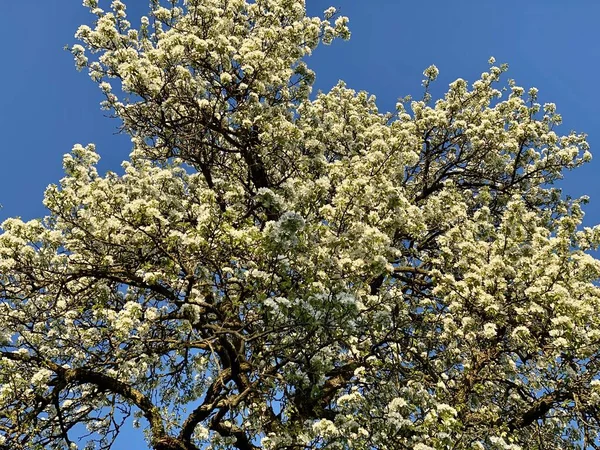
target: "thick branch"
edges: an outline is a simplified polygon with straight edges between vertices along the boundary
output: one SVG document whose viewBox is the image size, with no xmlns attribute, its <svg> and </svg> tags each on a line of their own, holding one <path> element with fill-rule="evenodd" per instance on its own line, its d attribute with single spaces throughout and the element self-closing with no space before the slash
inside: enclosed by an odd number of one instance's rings
<svg viewBox="0 0 600 450">
<path fill-rule="evenodd" d="M 130 401 L 140 409 L 150 425 L 152 433 L 153 441 L 157 441 L 166 435 L 163 423 L 158 410 L 147 396 L 138 390 L 126 383 L 109 376 L 84 368 L 65 368 L 53 362 L 27 354 L 7 352 L 0 352 L 1 356 L 8 359 L 29 363 L 34 362 L 37 366 L 46 367 L 55 373 L 59 379 L 52 384 L 91 384 L 96 386 L 101 389 L 114 393 Z"/>
<path fill-rule="evenodd" d="M 573 394 L 570 392 L 553 392 L 542 397 L 535 401 L 530 408 L 518 416 L 509 421 L 508 426 L 511 431 L 513 431 L 524 428 L 539 420 L 544 418 L 545 416 L 554 406 L 563 401 L 568 400 L 573 398 Z"/>
</svg>

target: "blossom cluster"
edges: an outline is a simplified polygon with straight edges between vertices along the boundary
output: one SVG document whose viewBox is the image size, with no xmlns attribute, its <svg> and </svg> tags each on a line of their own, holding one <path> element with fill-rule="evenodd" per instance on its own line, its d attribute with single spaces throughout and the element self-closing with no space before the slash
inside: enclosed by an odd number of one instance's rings
<svg viewBox="0 0 600 450">
<path fill-rule="evenodd" d="M 327 92 L 310 97 L 314 74 L 303 60 L 319 43 L 349 37 L 348 20 L 329 7 L 322 18 L 307 17 L 303 0 L 220 0 L 152 1 L 152 13 L 133 28 L 122 1 L 114 0 L 106 10 L 98 0 L 85 0 L 95 22 L 76 31 L 81 43 L 71 47 L 77 68 L 87 70 L 106 98 L 101 105 L 119 118 L 134 147 L 121 172 L 98 173 L 99 156 L 94 145 L 77 145 L 63 160 L 65 177 L 45 192 L 46 218 L 25 222 L 16 218 L 3 222 L 0 237 L 0 447 L 77 449 L 77 423 L 88 427 L 89 448 L 108 448 L 130 415 L 145 429 L 149 445 L 156 449 L 281 449 L 299 446 L 308 449 L 575 449 L 598 442 L 600 425 L 600 262 L 588 253 L 600 245 L 600 228 L 582 228 L 584 198 L 569 201 L 554 185 L 565 172 L 591 159 L 585 134 L 556 134 L 561 118 L 553 104 L 538 104 L 538 92 L 501 79 L 508 68 L 491 59 L 489 69 L 473 82 L 454 80 L 444 97 L 433 102 L 428 90 L 440 73 L 434 65 L 425 70 L 423 100 L 399 102 L 394 113 L 380 113 L 374 97 L 339 83 Z"/>
</svg>

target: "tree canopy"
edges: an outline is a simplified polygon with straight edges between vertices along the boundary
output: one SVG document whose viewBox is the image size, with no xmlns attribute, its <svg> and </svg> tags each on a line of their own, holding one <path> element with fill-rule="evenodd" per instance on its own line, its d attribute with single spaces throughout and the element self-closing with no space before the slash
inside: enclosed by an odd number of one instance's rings
<svg viewBox="0 0 600 450">
<path fill-rule="evenodd" d="M 105 95 L 102 106 L 118 118 L 134 147 L 121 173 L 98 174 L 95 146 L 76 146 L 64 158 L 65 178 L 45 191 L 46 218 L 25 222 L 16 218 L 3 222 L 0 237 L 0 449 L 108 449 L 130 418 L 143 429 L 152 450 L 399 449 L 563 449 L 600 448 L 600 262 L 588 253 L 600 244 L 600 228 L 581 228 L 585 199 L 567 199 L 553 183 L 591 158 L 584 134 L 556 134 L 561 120 L 554 104 L 538 104 L 536 89 L 521 89 L 492 58 L 478 81 L 455 80 L 441 99 L 433 100 L 428 89 L 439 73 L 434 65 L 425 70 L 423 98 L 399 100 L 395 112 L 379 113 L 374 98 L 340 83 L 328 92 L 310 96 L 314 75 L 304 61 L 318 44 L 349 37 L 348 20 L 329 7 L 323 18 L 307 17 L 303 0 L 191 0 L 162 4 L 157 0 L 136 30 L 127 19 L 125 3 L 115 0 L 105 12 L 95 0 L 84 0 L 96 19 L 76 32 L 81 43 L 71 47 L 78 69 L 86 69 Z"/>
</svg>

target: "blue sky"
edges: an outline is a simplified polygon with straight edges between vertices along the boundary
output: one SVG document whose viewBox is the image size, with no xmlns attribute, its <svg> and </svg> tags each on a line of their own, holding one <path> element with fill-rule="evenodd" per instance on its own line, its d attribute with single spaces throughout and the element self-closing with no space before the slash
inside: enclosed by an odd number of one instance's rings
<svg viewBox="0 0 600 450">
<path fill-rule="evenodd" d="M 510 65 L 509 76 L 526 88 L 534 86 L 540 90 L 540 102 L 555 102 L 565 121 L 558 131 L 564 133 L 574 130 L 588 132 L 593 154 L 597 148 L 597 158 L 585 167 L 569 174 L 559 186 L 570 196 L 589 195 L 592 199 L 587 208 L 586 225 L 600 223 L 600 113 L 600 86 L 597 81 L 600 68 L 600 2 L 593 0 L 505 0 L 499 3 L 488 0 L 431 0 L 427 1 L 373 0 L 306 0 L 310 14 L 319 14 L 331 4 L 350 18 L 352 40 L 319 48 L 307 62 L 317 73 L 316 88 L 327 91 L 341 78 L 352 88 L 376 94 L 380 110 L 392 110 L 399 96 L 419 95 L 423 69 L 435 63 L 441 71 L 432 93 L 440 95 L 450 82 L 459 77 L 473 81 L 485 70 L 490 56 Z M 78 0 L 0 1 L 0 51 L 2 66 L 0 73 L 0 153 L 0 219 L 15 216 L 31 218 L 46 214 L 41 202 L 45 186 L 62 178 L 61 158 L 76 143 L 94 142 L 102 158 L 100 170 L 117 170 L 130 151 L 128 137 L 116 134 L 118 122 L 105 117 L 98 104 L 101 98 L 98 88 L 86 75 L 75 70 L 71 55 L 62 48 L 75 42 L 73 35 L 79 24 L 90 23 L 92 17 Z M 125 0 L 129 7 L 133 24 L 140 23 L 134 18 L 146 12 L 147 0 Z M 138 434 L 128 432 L 119 442 L 131 450 L 145 449 Z M 99 1 L 101 6 L 108 7 L 109 0 Z"/>
</svg>

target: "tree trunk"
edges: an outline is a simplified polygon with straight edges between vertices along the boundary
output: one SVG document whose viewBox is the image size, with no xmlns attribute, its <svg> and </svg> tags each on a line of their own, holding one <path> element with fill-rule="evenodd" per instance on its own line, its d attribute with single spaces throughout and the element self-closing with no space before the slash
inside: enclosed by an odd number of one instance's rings
<svg viewBox="0 0 600 450">
<path fill-rule="evenodd" d="M 159 439 L 153 446 L 154 450 L 199 450 L 193 445 L 187 444 L 180 440 L 170 436 L 166 436 Z"/>
</svg>

